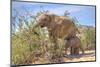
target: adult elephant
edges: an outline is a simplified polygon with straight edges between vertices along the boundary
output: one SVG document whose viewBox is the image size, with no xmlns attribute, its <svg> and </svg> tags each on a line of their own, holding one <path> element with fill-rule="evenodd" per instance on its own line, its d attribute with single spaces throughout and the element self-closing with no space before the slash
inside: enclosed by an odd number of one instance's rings
<svg viewBox="0 0 100 67">
<path fill-rule="evenodd" d="M 81 44 L 81 40 L 76 36 L 73 37 L 68 39 L 66 39 L 66 43 L 65 47 L 66 49 L 65 53 L 67 54 L 67 50 L 70 46 L 71 50 L 70 48 L 71 52 L 70 50 L 71 53 L 69 54 L 74 55 L 76 54 L 77 56 L 79 53 L 79 48 L 82 52 L 82 54 L 84 54 L 84 50 Z"/>
<path fill-rule="evenodd" d="M 49 34 L 50 37 L 53 37 L 53 39 L 57 39 L 58 38 L 63 39 L 72 37 L 76 35 L 76 32 L 79 32 L 71 18 L 67 16 L 66 17 L 64 16 L 59 16 L 52 14 L 45 13 L 41 14 L 38 18 L 37 16 L 37 21 L 36 19 L 37 23 L 36 26 L 47 27 Z"/>
<path fill-rule="evenodd" d="M 63 41 L 64 43 L 65 38 L 68 39 L 72 37 L 76 36 L 76 33 L 79 32 L 75 25 L 75 24 L 69 16 L 60 16 L 53 14 L 44 13 L 42 14 L 41 15 L 37 17 L 36 21 L 37 23 L 34 27 L 38 26 L 43 27 L 47 27 L 49 34 L 50 39 L 51 39 L 54 44 L 54 49 L 56 52 L 57 48 L 59 48 L 60 47 L 58 42 L 59 42 Z M 64 45 L 63 43 L 62 45 Z M 61 46 L 61 43 L 60 44 Z M 62 52 L 62 49 L 61 50 Z"/>
</svg>

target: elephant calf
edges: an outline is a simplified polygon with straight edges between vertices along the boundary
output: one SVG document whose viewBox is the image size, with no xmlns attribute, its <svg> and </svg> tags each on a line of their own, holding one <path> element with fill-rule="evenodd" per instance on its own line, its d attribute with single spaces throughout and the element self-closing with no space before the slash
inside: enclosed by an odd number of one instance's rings
<svg viewBox="0 0 100 67">
<path fill-rule="evenodd" d="M 76 36 L 74 37 L 72 37 L 68 39 L 66 39 L 65 50 L 66 55 L 67 54 L 67 50 L 70 46 L 71 49 L 70 50 L 71 53 L 70 54 L 74 55 L 75 54 L 79 54 L 79 49 L 81 49 L 83 55 L 84 51 L 84 50 L 82 46 L 81 47 L 81 42 L 79 38 Z"/>
</svg>

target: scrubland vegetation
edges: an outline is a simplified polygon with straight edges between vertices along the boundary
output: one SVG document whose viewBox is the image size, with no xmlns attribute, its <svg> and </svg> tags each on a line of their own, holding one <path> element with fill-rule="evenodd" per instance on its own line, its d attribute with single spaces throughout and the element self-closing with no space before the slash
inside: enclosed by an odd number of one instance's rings
<svg viewBox="0 0 100 67">
<path fill-rule="evenodd" d="M 12 20 L 11 24 L 12 26 L 11 31 L 12 29 L 11 34 L 11 43 L 12 49 L 11 47 L 12 51 L 12 64 L 20 65 L 21 64 L 31 64 L 36 62 L 34 61 L 39 61 L 38 64 L 49 63 L 54 63 L 65 62 L 61 59 L 63 58 L 59 58 L 59 60 L 57 61 L 52 59 L 54 59 L 54 54 L 56 58 L 56 55 L 62 55 L 58 53 L 60 53 L 59 48 L 57 52 L 56 53 L 54 49 L 53 51 L 54 46 L 52 42 L 50 40 L 47 31 L 46 33 L 46 29 L 41 29 L 40 27 L 34 28 L 33 27 L 36 19 L 38 15 L 42 13 L 42 12 L 37 13 L 37 15 L 31 15 L 28 11 L 27 14 L 28 18 L 26 18 L 26 15 L 23 15 L 23 16 L 19 14 L 20 13 L 16 10 L 14 11 L 18 13 L 16 14 L 18 15 L 12 16 Z M 78 26 L 76 22 L 77 27 L 78 27 L 80 32 L 80 36 L 79 36 L 81 40 L 83 48 L 86 50 L 95 50 L 96 43 L 95 36 L 96 35 L 95 32 L 95 27 L 88 26 L 82 25 L 81 26 L 78 22 L 79 25 Z"/>
</svg>

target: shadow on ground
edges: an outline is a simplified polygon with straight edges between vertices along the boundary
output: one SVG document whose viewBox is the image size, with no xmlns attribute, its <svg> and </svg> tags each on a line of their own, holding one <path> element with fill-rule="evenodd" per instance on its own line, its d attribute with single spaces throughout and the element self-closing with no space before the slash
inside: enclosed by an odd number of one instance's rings
<svg viewBox="0 0 100 67">
<path fill-rule="evenodd" d="M 86 57 L 94 57 L 95 55 L 95 51 L 89 51 L 83 54 L 75 55 L 65 55 L 64 57 L 70 60 L 74 59 L 74 58 L 78 59 Z"/>
</svg>

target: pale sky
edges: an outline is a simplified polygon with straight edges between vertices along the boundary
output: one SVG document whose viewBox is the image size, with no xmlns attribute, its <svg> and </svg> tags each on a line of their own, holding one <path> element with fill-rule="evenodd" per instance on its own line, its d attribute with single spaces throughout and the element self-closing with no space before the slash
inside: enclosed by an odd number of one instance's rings
<svg viewBox="0 0 100 67">
<path fill-rule="evenodd" d="M 47 3 L 43 3 L 29 2 L 17 2 L 13 1 L 12 4 L 12 15 L 15 15 L 14 9 L 16 9 L 19 13 L 24 15 L 25 14 L 25 10 L 31 13 L 32 15 L 36 15 L 38 11 L 39 13 L 40 9 L 41 11 L 40 6 L 44 7 L 43 8 L 43 10 L 47 10 L 51 12 L 52 13 L 59 15 L 63 15 L 66 9 L 67 10 L 70 12 L 70 16 L 72 17 L 76 17 L 80 24 L 84 25 L 95 26 L 95 19 L 96 21 L 95 16 L 95 6 L 88 6 L 84 5 L 86 6 L 81 5 L 77 5 L 67 4 L 61 4 Z"/>
</svg>

